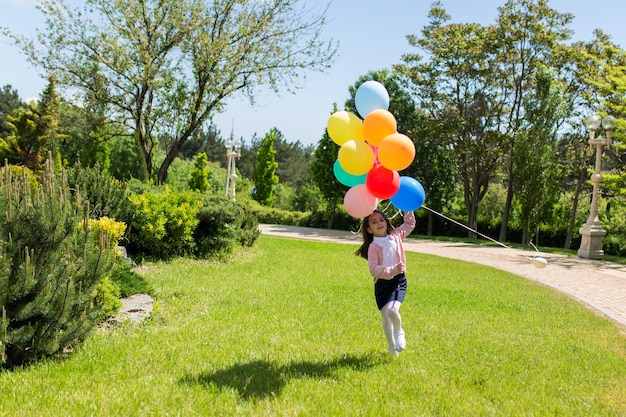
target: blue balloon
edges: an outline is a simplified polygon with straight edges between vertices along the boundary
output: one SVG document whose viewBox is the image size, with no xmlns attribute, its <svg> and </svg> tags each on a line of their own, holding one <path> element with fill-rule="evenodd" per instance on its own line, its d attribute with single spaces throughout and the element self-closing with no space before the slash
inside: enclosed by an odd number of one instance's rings
<svg viewBox="0 0 626 417">
<path fill-rule="evenodd" d="M 421 207 L 425 200 L 425 191 L 421 183 L 416 179 L 406 176 L 400 176 L 400 186 L 396 194 L 389 199 L 395 207 L 403 211 L 413 211 Z"/>
<path fill-rule="evenodd" d="M 363 119 L 373 110 L 380 109 L 388 110 L 389 106 L 389 95 L 385 87 L 377 81 L 369 80 L 360 85 L 355 94 L 355 104 L 358 112 Z"/>
<path fill-rule="evenodd" d="M 361 184 L 365 184 L 366 182 L 367 173 L 357 176 L 347 173 L 341 166 L 338 159 L 337 159 L 334 164 L 333 168 L 333 172 L 335 176 L 340 183 L 349 187 L 352 187 Z"/>
</svg>

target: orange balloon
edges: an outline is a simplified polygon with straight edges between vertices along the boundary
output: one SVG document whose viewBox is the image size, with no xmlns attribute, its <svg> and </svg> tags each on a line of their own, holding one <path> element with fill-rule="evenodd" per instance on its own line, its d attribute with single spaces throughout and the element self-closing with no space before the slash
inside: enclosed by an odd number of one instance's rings
<svg viewBox="0 0 626 417">
<path fill-rule="evenodd" d="M 397 123 L 395 118 L 392 113 L 384 109 L 377 109 L 370 112 L 363 121 L 363 136 L 367 142 L 374 146 L 379 146 L 383 139 L 389 135 L 396 133 Z"/>
<path fill-rule="evenodd" d="M 341 146 L 338 152 L 338 159 L 341 166 L 348 174 L 355 175 L 362 175 L 368 172 L 374 163 L 374 153 L 370 145 L 362 140 L 349 140 Z"/>
<path fill-rule="evenodd" d="M 404 134 L 394 133 L 384 138 L 378 147 L 378 157 L 382 165 L 387 169 L 400 171 L 408 167 L 412 162 L 415 156 L 415 146 L 412 140 Z"/>
<path fill-rule="evenodd" d="M 362 121 L 356 114 L 346 111 L 337 111 L 330 116 L 327 125 L 328 134 L 335 143 L 341 146 L 346 142 L 350 140 L 363 140 Z"/>
</svg>

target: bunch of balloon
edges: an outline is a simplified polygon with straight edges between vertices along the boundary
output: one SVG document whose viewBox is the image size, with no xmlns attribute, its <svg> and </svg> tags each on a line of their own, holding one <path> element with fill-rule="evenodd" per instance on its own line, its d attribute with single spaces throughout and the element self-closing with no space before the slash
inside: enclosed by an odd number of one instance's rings
<svg viewBox="0 0 626 417">
<path fill-rule="evenodd" d="M 339 182 L 349 187 L 344 198 L 344 207 L 351 216 L 358 218 L 366 217 L 375 210 L 380 200 L 389 199 L 396 208 L 406 211 L 416 210 L 423 204 L 425 197 L 424 187 L 415 179 L 407 176 L 400 176 L 398 172 L 407 168 L 412 162 L 415 156 L 415 147 L 411 139 L 397 131 L 397 123 L 394 115 L 389 110 L 389 95 L 384 86 L 376 81 L 367 81 L 358 87 L 355 97 L 356 110 L 362 118 L 349 111 L 337 111 L 330 116 L 327 125 L 327 130 L 330 137 L 340 148 L 333 169 L 334 174 Z"/>
</svg>

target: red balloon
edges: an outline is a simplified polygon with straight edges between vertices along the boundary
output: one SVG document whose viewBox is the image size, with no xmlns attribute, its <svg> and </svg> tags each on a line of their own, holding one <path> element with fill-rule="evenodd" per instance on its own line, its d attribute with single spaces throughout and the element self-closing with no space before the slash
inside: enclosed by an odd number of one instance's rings
<svg viewBox="0 0 626 417">
<path fill-rule="evenodd" d="M 396 194 L 396 193 L 400 187 L 400 177 L 397 171 L 390 170 L 381 165 L 377 165 L 368 172 L 366 179 L 366 185 L 369 192 L 374 196 L 382 200 L 389 198 Z"/>
</svg>

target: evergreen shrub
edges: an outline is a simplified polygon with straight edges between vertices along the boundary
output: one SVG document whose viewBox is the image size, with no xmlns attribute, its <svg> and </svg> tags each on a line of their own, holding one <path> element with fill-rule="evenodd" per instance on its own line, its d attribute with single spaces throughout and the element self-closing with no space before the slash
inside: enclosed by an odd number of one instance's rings
<svg viewBox="0 0 626 417">
<path fill-rule="evenodd" d="M 96 300 L 102 307 L 99 316 L 100 320 L 115 316 L 119 311 L 122 306 L 120 298 L 121 295 L 119 287 L 107 277 L 105 275 L 96 289 Z"/>
<path fill-rule="evenodd" d="M 98 165 L 91 167 L 83 167 L 77 163 L 71 168 L 67 170 L 68 185 L 72 190 L 80 192 L 82 198 L 90 202 L 91 217 L 98 219 L 102 217 L 109 217 L 128 224 L 130 219 L 130 206 L 128 200 L 130 193 L 125 182 L 119 181 L 106 172 L 100 169 Z"/>
<path fill-rule="evenodd" d="M 4 351 L 2 355 L 4 367 L 11 368 L 32 362 L 47 356 L 57 355 L 65 349 L 82 343 L 99 321 L 103 305 L 97 294 L 97 288 L 114 263 L 115 256 L 105 233 L 97 240 L 92 238 L 88 225 L 89 204 L 85 204 L 79 192 L 71 194 L 63 173 L 55 177 L 53 165 L 48 160 L 42 184 L 33 186 L 26 175 L 15 177 L 10 167 L 0 168 L 0 209 L 4 215 L 0 219 L 0 338 Z"/>
<path fill-rule="evenodd" d="M 250 209 L 255 215 L 260 223 L 271 224 L 278 224 L 287 225 L 302 226 L 306 225 L 309 213 L 305 212 L 291 211 L 257 205 L 253 205 Z"/>
<path fill-rule="evenodd" d="M 156 188 L 136 194 L 131 194 L 129 198 L 132 206 L 132 219 L 130 224 L 129 241 L 127 248 L 129 253 L 152 259 L 170 259 L 174 257 L 193 254 L 195 249 L 195 243 L 193 234 L 198 224 L 198 213 L 203 204 L 199 194 L 191 191 L 176 191 L 167 186 L 160 188 Z"/>
<path fill-rule="evenodd" d="M 256 215 L 251 211 L 238 202 L 228 200 L 222 197 L 210 196 L 204 199 L 203 205 L 198 214 L 199 223 L 194 233 L 194 239 L 196 244 L 195 257 L 206 259 L 222 257 L 231 253 L 236 246 L 251 246 L 259 236 L 258 221 Z"/>
<path fill-rule="evenodd" d="M 622 257 L 626 257 L 626 209 L 625 209 L 619 207 L 611 209 L 615 212 L 610 216 L 604 215 L 601 220 L 602 223 L 607 232 L 603 239 L 603 249 L 605 254 Z"/>
<path fill-rule="evenodd" d="M 129 297 L 135 294 L 153 294 L 153 289 L 149 282 L 141 275 L 135 272 L 133 265 L 125 261 L 118 256 L 114 265 L 108 276 L 109 280 L 116 286 L 119 293 L 119 297 Z"/>
</svg>

